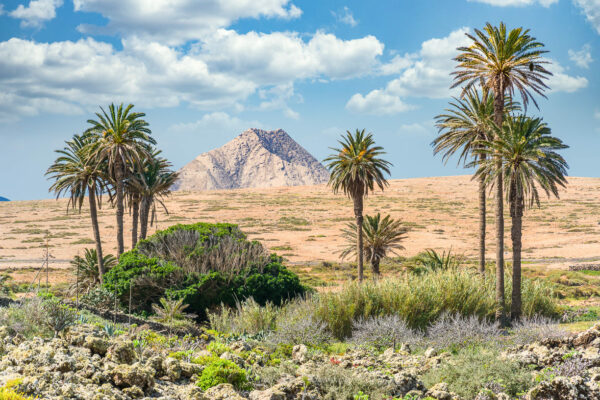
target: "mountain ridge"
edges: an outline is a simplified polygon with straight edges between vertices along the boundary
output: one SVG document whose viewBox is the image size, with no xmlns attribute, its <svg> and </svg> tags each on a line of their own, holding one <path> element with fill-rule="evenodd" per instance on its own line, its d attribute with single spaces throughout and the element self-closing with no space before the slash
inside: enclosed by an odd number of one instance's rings
<svg viewBox="0 0 600 400">
<path fill-rule="evenodd" d="M 327 182 L 329 174 L 325 167 L 301 146 L 296 142 L 282 129 L 267 131 L 255 128 L 251 128 L 243 132 L 235 138 L 221 147 L 199 155 L 193 160 L 180 169 L 180 179 L 173 185 L 173 190 L 209 190 L 262 187 L 313 185 Z"/>
</svg>

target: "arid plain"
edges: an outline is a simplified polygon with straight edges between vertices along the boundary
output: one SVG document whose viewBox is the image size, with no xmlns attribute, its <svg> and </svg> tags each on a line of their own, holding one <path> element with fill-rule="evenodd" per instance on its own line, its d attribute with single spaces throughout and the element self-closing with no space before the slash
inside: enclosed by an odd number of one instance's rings
<svg viewBox="0 0 600 400">
<path fill-rule="evenodd" d="M 342 227 L 353 218 L 351 201 L 342 194 L 334 195 L 326 185 L 314 186 L 242 189 L 198 192 L 175 192 L 165 201 L 169 214 L 158 208 L 158 222 L 150 229 L 150 233 L 177 223 L 190 223 L 200 221 L 237 223 L 249 237 L 260 241 L 271 250 L 285 257 L 289 264 L 310 267 L 323 261 L 338 262 L 340 250 L 344 244 L 340 234 Z M 391 180 L 385 192 L 375 192 L 366 199 L 365 214 L 383 213 L 401 219 L 410 229 L 400 255 L 412 256 L 430 247 L 439 251 L 452 249 L 453 253 L 475 258 L 478 245 L 477 183 L 467 176 Z M 67 200 L 49 200 L 0 202 L 0 269 L 19 282 L 29 282 L 43 261 L 46 239 L 50 250 L 51 280 L 56 283 L 74 280 L 68 261 L 86 248 L 94 246 L 88 212 L 66 214 Z M 525 215 L 523 256 L 532 268 L 567 268 L 570 264 L 600 260 L 600 178 L 575 178 L 569 178 L 569 186 L 561 192 L 561 200 L 543 198 L 541 207 L 527 210 Z M 105 199 L 100 215 L 101 234 L 106 253 L 116 253 L 116 236 L 114 211 Z M 491 198 L 488 210 L 488 259 L 494 257 L 494 218 Z M 125 243 L 131 245 L 130 217 L 126 216 Z M 507 214 L 507 258 L 510 258 L 510 220 Z"/>
</svg>

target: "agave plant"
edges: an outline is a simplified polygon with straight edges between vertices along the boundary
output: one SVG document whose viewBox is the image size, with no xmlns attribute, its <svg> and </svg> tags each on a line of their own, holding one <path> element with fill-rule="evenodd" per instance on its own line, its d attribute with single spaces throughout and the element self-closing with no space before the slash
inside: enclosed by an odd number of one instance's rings
<svg viewBox="0 0 600 400">
<path fill-rule="evenodd" d="M 155 314 L 157 320 L 166 324 L 170 324 L 175 321 L 184 319 L 187 316 L 184 312 L 189 305 L 183 303 L 183 298 L 178 300 L 163 298 L 159 299 L 160 305 L 156 304 L 152 304 L 152 309 Z"/>
<path fill-rule="evenodd" d="M 101 283 L 98 266 L 98 261 L 96 249 L 86 249 L 83 257 L 76 255 L 70 264 L 76 269 L 77 277 L 77 282 L 70 287 L 71 291 L 75 291 L 79 290 L 79 293 L 87 294 L 92 289 Z M 106 271 L 113 267 L 118 263 L 114 255 L 108 254 L 103 257 L 103 264 Z"/>
</svg>

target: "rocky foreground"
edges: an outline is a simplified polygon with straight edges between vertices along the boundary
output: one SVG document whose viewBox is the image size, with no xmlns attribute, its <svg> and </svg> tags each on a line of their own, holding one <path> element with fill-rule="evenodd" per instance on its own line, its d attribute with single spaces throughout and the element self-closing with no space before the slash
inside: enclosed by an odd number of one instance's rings
<svg viewBox="0 0 600 400">
<path fill-rule="evenodd" d="M 428 369 L 451 358 L 449 353 L 438 354 L 432 349 L 420 354 L 411 354 L 407 346 L 398 351 L 390 349 L 377 356 L 361 350 L 350 350 L 344 355 L 333 356 L 309 350 L 303 345 L 294 346 L 289 363 L 295 367 L 287 369 L 291 372 L 281 373 L 270 387 L 235 389 L 231 384 L 223 383 L 204 390 L 197 386 L 197 380 L 204 367 L 198 360 L 208 357 L 215 357 L 214 351 L 208 351 L 211 335 L 203 334 L 196 347 L 186 352 L 188 361 L 147 344 L 143 346 L 128 333 L 112 336 L 97 326 L 83 324 L 75 326 L 61 338 L 47 339 L 36 338 L 27 340 L 19 336 L 9 336 L 6 330 L 1 331 L 0 386 L 8 386 L 18 393 L 43 399 L 85 399 L 102 400 L 157 399 L 275 400 L 336 398 L 323 390 L 323 380 L 340 370 L 361 381 L 367 380 L 390 389 L 397 399 L 460 399 L 457 395 L 449 392 L 447 384 L 441 383 L 427 389 L 418 376 Z M 553 377 L 540 383 L 522 397 L 530 400 L 553 399 L 600 399 L 600 324 L 582 333 L 560 339 L 554 339 L 512 349 L 503 355 L 508 359 L 512 359 L 538 370 L 560 364 L 564 366 L 569 358 L 577 358 L 577 366 L 585 365 L 585 374 Z M 259 368 L 268 363 L 267 358 L 246 341 L 233 341 L 219 357 L 245 369 Z M 475 399 L 510 399 L 508 395 L 487 390 L 481 392 Z"/>
</svg>

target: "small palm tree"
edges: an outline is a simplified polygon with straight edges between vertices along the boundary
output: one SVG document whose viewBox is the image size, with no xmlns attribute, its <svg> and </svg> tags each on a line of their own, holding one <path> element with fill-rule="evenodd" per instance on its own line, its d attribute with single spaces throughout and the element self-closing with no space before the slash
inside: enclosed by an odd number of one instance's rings
<svg viewBox="0 0 600 400">
<path fill-rule="evenodd" d="M 97 209 L 101 204 L 101 195 L 106 182 L 101 166 L 94 162 L 92 155 L 96 143 L 93 137 L 74 135 L 71 141 L 67 141 L 64 149 L 55 151 L 60 155 L 45 173 L 55 180 L 50 189 L 59 197 L 66 194 L 70 197 L 67 206 L 67 211 L 71 208 L 81 210 L 86 193 L 88 196 L 93 233 L 96 245 L 97 264 L 99 281 L 103 282 L 104 267 L 102 253 L 102 247 L 97 213 Z"/>
<path fill-rule="evenodd" d="M 175 321 L 184 319 L 187 315 L 183 312 L 187 309 L 189 305 L 183 303 L 183 298 L 178 300 L 162 298 L 159 301 L 161 305 L 153 304 L 152 309 L 155 314 L 157 320 L 167 324 L 171 324 Z"/>
<path fill-rule="evenodd" d="M 446 109 L 446 113 L 436 116 L 436 122 L 440 134 L 432 143 L 434 154 L 443 153 L 443 159 L 446 163 L 451 156 L 459 153 L 458 163 L 466 163 L 472 156 L 477 143 L 490 139 L 493 133 L 490 126 L 494 116 L 494 98 L 489 93 L 488 89 L 484 88 L 481 94 L 473 87 L 467 91 L 462 99 L 455 98 L 450 104 L 450 108 Z M 486 194 L 485 179 L 481 178 L 479 182 L 479 219 L 480 223 L 479 236 L 479 267 L 481 274 L 485 273 L 486 231 Z M 504 110 L 508 113 L 519 109 L 518 105 L 508 98 Z M 484 154 L 479 157 L 486 157 Z"/>
<path fill-rule="evenodd" d="M 568 148 L 561 140 L 551 135 L 551 130 L 541 119 L 520 116 L 505 120 L 502 130 L 496 128 L 495 140 L 486 143 L 478 152 L 497 155 L 500 161 L 499 165 L 495 160 L 488 159 L 479 162 L 476 176 L 484 178 L 492 184 L 498 178 L 502 179 L 506 190 L 506 198 L 509 203 L 512 223 L 511 236 L 513 247 L 513 279 L 511 313 L 511 319 L 516 320 L 520 319 L 522 306 L 521 293 L 521 261 L 522 239 L 522 219 L 525 206 L 539 205 L 539 188 L 545 192 L 547 196 L 553 195 L 558 197 L 558 188 L 567 185 L 566 172 L 568 165 L 562 156 L 556 151 Z"/>
<path fill-rule="evenodd" d="M 140 204 L 139 208 L 140 220 L 140 239 L 146 239 L 148 224 L 152 225 L 155 219 L 157 204 L 163 207 L 163 208 L 168 215 L 168 211 L 163 201 L 163 197 L 170 195 L 170 189 L 177 179 L 179 175 L 170 169 L 171 163 L 159 156 L 161 151 L 150 151 L 151 156 L 144 159 L 139 169 L 134 172 L 128 182 L 129 191 L 137 198 Z"/>
<path fill-rule="evenodd" d="M 480 85 L 492 91 L 494 95 L 494 120 L 497 126 L 502 126 L 504 115 L 505 95 L 514 96 L 515 92 L 519 92 L 525 109 L 531 99 L 537 107 L 532 91 L 544 97 L 543 91 L 548 88 L 544 81 L 551 74 L 544 66 L 549 63 L 542 58 L 547 51 L 543 50 L 544 45 L 522 28 L 517 28 L 508 32 L 504 22 L 497 27 L 488 23 L 483 30 L 476 29 L 474 35 L 466 34 L 473 41 L 469 47 L 459 47 L 459 54 L 455 59 L 458 63 L 454 76 L 454 87 L 463 86 L 463 95 L 473 86 Z M 496 210 L 496 300 L 497 304 L 496 319 L 504 324 L 504 212 L 502 178 L 499 176 L 495 184 Z"/>
<path fill-rule="evenodd" d="M 396 251 L 405 249 L 400 243 L 406 238 L 407 228 L 403 226 L 401 221 L 392 219 L 388 214 L 382 219 L 380 213 L 373 216 L 366 215 L 363 224 L 364 246 L 364 256 L 371 264 L 373 275 L 376 278 L 380 276 L 380 261 L 391 254 L 397 255 Z M 351 254 L 356 254 L 357 229 L 355 223 L 349 223 L 346 229 L 343 230 L 343 234 L 349 244 L 347 248 L 341 253 L 342 259 Z"/>
<path fill-rule="evenodd" d="M 110 177 L 115 187 L 118 253 L 119 258 L 124 251 L 123 225 L 124 205 L 124 182 L 134 165 L 139 164 L 143 158 L 148 156 L 146 144 L 155 144 L 154 139 L 150 136 L 151 132 L 146 121 L 141 118 L 146 115 L 142 113 L 132 112 L 133 105 L 131 104 L 124 108 L 122 104 L 117 107 L 112 103 L 108 109 L 108 113 L 101 107 L 101 113 L 96 113 L 98 120 L 87 120 L 91 126 L 86 132 L 98 141 L 94 154 L 98 163 L 106 162 Z"/>
<path fill-rule="evenodd" d="M 330 178 L 328 184 L 335 193 L 342 191 L 354 201 L 354 214 L 356 219 L 357 241 L 358 276 L 359 282 L 363 280 L 363 207 L 364 197 L 374 190 L 375 184 L 382 190 L 389 184 L 384 177 L 384 173 L 390 174 L 389 168 L 392 164 L 379 157 L 385 153 L 382 147 L 376 146 L 371 133 L 365 135 L 365 130 L 356 130 L 354 134 L 348 130 L 339 142 L 340 149 L 331 148 L 336 152 L 325 160 L 330 171 Z"/>
<path fill-rule="evenodd" d="M 73 290 L 79 290 L 79 293 L 86 293 L 102 282 L 99 275 L 98 260 L 96 249 L 86 249 L 83 257 L 76 255 L 70 264 L 76 269 L 77 277 L 78 282 L 70 288 Z M 116 258 L 113 255 L 109 254 L 102 257 L 105 271 L 109 270 L 117 264 Z"/>
</svg>

